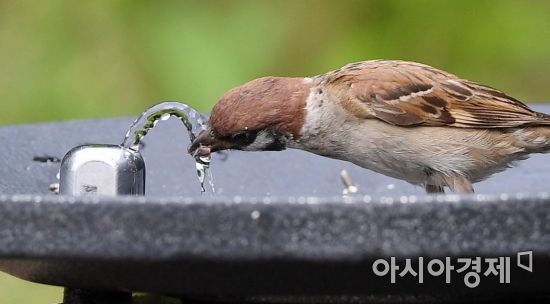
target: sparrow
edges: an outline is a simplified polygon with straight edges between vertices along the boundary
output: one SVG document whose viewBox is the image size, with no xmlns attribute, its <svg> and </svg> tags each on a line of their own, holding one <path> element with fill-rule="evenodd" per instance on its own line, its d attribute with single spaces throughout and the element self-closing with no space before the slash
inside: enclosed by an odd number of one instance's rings
<svg viewBox="0 0 550 304">
<path fill-rule="evenodd" d="M 474 192 L 473 184 L 510 167 L 517 161 L 527 158 L 530 153 L 543 153 L 550 150 L 550 115 L 534 111 L 518 100 L 494 88 L 463 79 L 444 71 L 420 63 L 394 60 L 372 60 L 349 64 L 328 73 L 312 77 L 264 77 L 250 81 L 225 93 L 213 108 L 206 128 L 192 143 L 189 149 L 190 154 L 208 155 L 213 152 L 228 149 L 251 151 L 278 151 L 287 148 L 301 149 L 322 156 L 351 162 L 361 167 L 424 187 L 427 193 L 442 193 L 447 186 L 452 192 L 465 193 Z"/>
</svg>

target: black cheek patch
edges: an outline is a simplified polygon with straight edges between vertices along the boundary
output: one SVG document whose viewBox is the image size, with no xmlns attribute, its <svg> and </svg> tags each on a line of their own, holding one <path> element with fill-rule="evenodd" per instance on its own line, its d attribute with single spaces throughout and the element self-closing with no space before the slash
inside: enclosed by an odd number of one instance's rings
<svg viewBox="0 0 550 304">
<path fill-rule="evenodd" d="M 274 141 L 267 146 L 265 147 L 265 151 L 280 151 L 286 149 L 286 144 L 282 141 L 281 140 L 276 138 Z"/>
<path fill-rule="evenodd" d="M 232 141 L 239 146 L 247 146 L 251 144 L 255 141 L 257 135 L 257 131 L 243 131 L 245 132 L 240 132 L 232 136 Z"/>
</svg>

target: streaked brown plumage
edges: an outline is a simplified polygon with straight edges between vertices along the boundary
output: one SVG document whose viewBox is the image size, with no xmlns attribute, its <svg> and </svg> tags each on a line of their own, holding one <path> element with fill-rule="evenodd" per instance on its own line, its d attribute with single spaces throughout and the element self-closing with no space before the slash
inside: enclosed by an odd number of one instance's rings
<svg viewBox="0 0 550 304">
<path fill-rule="evenodd" d="M 458 192 L 473 192 L 472 184 L 508 167 L 514 161 L 526 158 L 529 153 L 546 152 L 550 147 L 550 116 L 534 111 L 519 101 L 496 89 L 466 80 L 423 64 L 403 61 L 374 60 L 350 64 L 331 72 L 311 78 L 266 77 L 254 80 L 227 92 L 213 109 L 208 130 L 199 136 L 190 149 L 192 153 L 200 145 L 213 151 L 225 149 L 260 150 L 280 150 L 288 147 L 301 149 L 325 156 L 345 160 L 386 175 L 424 186 L 427 192 L 443 192 L 444 186 Z"/>
<path fill-rule="evenodd" d="M 498 90 L 469 81 L 460 79 L 456 76 L 419 63 L 400 61 L 389 61 L 377 60 L 351 64 L 337 70 L 318 77 L 318 81 L 330 91 L 341 98 L 343 107 L 358 108 L 357 103 L 363 103 L 362 111 L 357 114 L 363 114 L 365 118 L 374 117 L 395 125 L 404 126 L 446 126 L 470 128 L 503 128 L 542 124 L 546 125 L 550 124 L 549 117 L 545 114 L 537 113 L 519 101 Z"/>
</svg>

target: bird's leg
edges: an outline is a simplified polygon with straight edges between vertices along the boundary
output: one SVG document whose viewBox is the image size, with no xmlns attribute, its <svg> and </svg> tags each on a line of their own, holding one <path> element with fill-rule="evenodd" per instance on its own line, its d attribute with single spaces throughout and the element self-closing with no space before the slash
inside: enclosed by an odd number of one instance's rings
<svg viewBox="0 0 550 304">
<path fill-rule="evenodd" d="M 472 184 L 466 177 L 462 176 L 453 176 L 451 177 L 446 177 L 445 180 L 447 184 L 452 191 L 456 193 L 474 193 L 474 189 Z"/>
<path fill-rule="evenodd" d="M 444 188 L 443 186 L 439 186 L 430 184 L 426 184 L 425 187 L 426 192 L 430 194 L 431 193 L 445 193 Z"/>
</svg>

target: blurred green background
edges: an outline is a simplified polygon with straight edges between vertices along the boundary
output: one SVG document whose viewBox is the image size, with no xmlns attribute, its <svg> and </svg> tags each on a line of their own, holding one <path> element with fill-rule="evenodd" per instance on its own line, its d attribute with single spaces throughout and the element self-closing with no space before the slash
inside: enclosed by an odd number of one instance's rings
<svg viewBox="0 0 550 304">
<path fill-rule="evenodd" d="M 364 1 L 322 1 L 306 0 L 268 1 L 101 1 L 0 1 L 0 124 L 7 124 L 128 115 L 135 116 L 148 106 L 162 100 L 180 100 L 206 112 L 227 89 L 255 78 L 268 75 L 304 76 L 320 74 L 350 62 L 379 58 L 414 60 L 438 67 L 463 77 L 497 87 L 526 102 L 550 101 L 550 1 L 430 1 L 426 0 Z M 0 275 L 0 304 L 58 303 L 61 290 L 34 286 Z"/>
<path fill-rule="evenodd" d="M 13 1 L 0 1 L 0 124 L 6 124 L 127 115 L 137 115 L 146 107 L 159 101 L 169 99 L 181 100 L 204 111 L 208 110 L 226 90 L 254 78 L 267 75 L 316 75 L 350 62 L 378 58 L 393 58 L 419 61 L 450 71 L 463 77 L 497 87 L 526 102 L 550 101 L 550 1 L 322 1 L 289 0 L 283 1 Z"/>
</svg>

